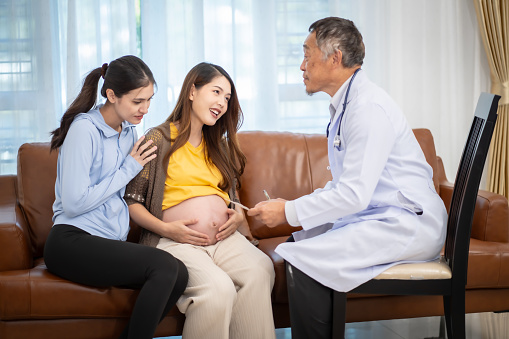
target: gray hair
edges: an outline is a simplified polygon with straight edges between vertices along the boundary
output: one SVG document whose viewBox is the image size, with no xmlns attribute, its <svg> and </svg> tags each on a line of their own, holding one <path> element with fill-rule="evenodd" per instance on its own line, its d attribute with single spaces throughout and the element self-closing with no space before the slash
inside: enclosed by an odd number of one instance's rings
<svg viewBox="0 0 509 339">
<path fill-rule="evenodd" d="M 342 62 L 345 67 L 350 68 L 362 65 L 365 54 L 365 48 L 362 36 L 352 21 L 346 19 L 335 17 L 328 17 L 314 22 L 309 28 L 310 33 L 316 32 L 316 37 L 317 45 L 323 54 L 323 58 L 326 59 L 338 50 L 342 51 Z"/>
</svg>

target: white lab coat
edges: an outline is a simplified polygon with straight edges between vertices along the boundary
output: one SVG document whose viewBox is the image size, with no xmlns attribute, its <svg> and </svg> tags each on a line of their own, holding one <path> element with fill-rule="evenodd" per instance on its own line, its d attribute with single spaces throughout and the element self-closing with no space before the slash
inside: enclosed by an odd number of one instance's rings
<svg viewBox="0 0 509 339">
<path fill-rule="evenodd" d="M 331 123 L 328 141 L 328 156 L 333 179 L 325 187 L 293 201 L 295 212 L 304 230 L 294 233 L 295 243 L 286 242 L 276 247 L 276 252 L 293 265 L 322 284 L 336 290 L 346 292 L 371 279 L 396 263 L 432 260 L 439 256 L 444 243 L 447 218 L 445 206 L 435 190 L 432 178 L 433 173 L 403 114 L 388 94 L 371 82 L 361 69 L 352 83 L 348 98 L 348 104 L 341 123 L 340 148 L 334 147 L 334 138 L 337 134 L 341 112 L 348 81 L 343 85 L 330 102 L 338 110 Z"/>
</svg>

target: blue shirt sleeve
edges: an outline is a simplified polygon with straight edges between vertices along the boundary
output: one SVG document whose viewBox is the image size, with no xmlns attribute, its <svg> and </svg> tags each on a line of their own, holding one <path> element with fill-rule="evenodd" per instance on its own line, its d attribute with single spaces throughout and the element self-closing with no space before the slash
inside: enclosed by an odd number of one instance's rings
<svg viewBox="0 0 509 339">
<path fill-rule="evenodd" d="M 99 176 L 102 164 L 95 163 L 97 152 L 104 152 L 103 157 L 117 156 L 116 150 L 100 149 L 102 135 L 91 122 L 85 119 L 74 122 L 70 128 L 60 151 L 62 169 L 61 174 L 61 199 L 63 211 L 67 217 L 74 217 L 92 210 L 103 204 L 112 196 L 124 188 L 127 184 L 143 167 L 133 158 L 129 155 L 123 160 L 120 166 L 101 179 L 94 183 L 93 178 Z"/>
</svg>

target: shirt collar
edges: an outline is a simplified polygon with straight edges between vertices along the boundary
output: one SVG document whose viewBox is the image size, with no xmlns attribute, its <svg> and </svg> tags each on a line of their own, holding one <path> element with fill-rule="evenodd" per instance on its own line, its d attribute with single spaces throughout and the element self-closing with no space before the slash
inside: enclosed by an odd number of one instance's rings
<svg viewBox="0 0 509 339">
<path fill-rule="evenodd" d="M 346 90 L 350 82 L 353 75 L 346 80 L 334 95 L 331 99 L 330 102 L 329 109 L 331 117 L 331 121 L 332 121 L 341 103 L 341 99 L 345 96 Z"/>
<path fill-rule="evenodd" d="M 99 110 L 103 105 L 101 104 L 94 109 L 85 115 L 85 117 L 89 117 L 97 128 L 103 133 L 104 137 L 109 138 L 114 136 L 118 137 L 119 133 L 108 125 L 105 121 L 102 115 Z M 136 126 L 126 121 L 122 121 L 122 129 L 121 133 L 127 128 L 132 128 Z"/>
</svg>

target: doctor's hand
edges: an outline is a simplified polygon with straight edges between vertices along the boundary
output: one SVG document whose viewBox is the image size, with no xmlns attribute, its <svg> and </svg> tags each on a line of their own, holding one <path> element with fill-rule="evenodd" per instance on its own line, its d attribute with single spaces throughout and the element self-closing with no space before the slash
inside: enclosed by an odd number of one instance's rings
<svg viewBox="0 0 509 339">
<path fill-rule="evenodd" d="M 248 215 L 254 217 L 258 220 L 262 222 L 267 226 L 272 228 L 286 222 L 285 207 L 286 200 L 278 198 L 279 199 L 272 199 L 268 201 L 263 201 L 257 204 L 247 212 Z"/>
</svg>

